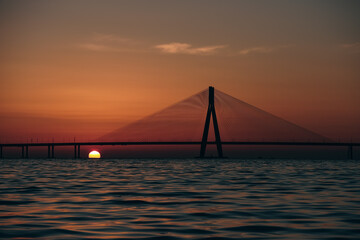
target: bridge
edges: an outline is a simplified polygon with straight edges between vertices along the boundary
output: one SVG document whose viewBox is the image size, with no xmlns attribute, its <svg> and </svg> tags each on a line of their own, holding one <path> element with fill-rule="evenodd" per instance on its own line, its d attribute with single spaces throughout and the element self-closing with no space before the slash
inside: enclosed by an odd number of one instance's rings
<svg viewBox="0 0 360 240">
<path fill-rule="evenodd" d="M 0 158 L 3 158 L 3 148 L 8 147 L 17 147 L 21 148 L 21 154 L 22 158 L 29 158 L 29 147 L 48 147 L 48 158 L 55 158 L 55 146 L 73 146 L 74 150 L 74 158 L 81 158 L 80 151 L 80 146 L 115 146 L 138 145 L 197 145 L 201 146 L 202 142 L 62 142 L 60 143 L 20 143 L 4 144 L 0 144 Z M 348 158 L 353 160 L 353 147 L 357 147 L 360 146 L 360 143 L 340 142 L 221 142 L 222 145 L 232 145 L 255 146 L 311 146 L 348 147 Z M 218 143 L 210 140 L 207 144 L 213 145 Z"/>
<path fill-rule="evenodd" d="M 16 143 L 0 144 L 0 158 L 4 158 L 3 150 L 4 148 L 15 147 L 21 148 L 21 158 L 29 158 L 29 147 L 47 147 L 48 152 L 47 157 L 50 158 L 55 158 L 55 147 L 64 146 L 72 146 L 74 150 L 74 158 L 81 158 L 81 146 L 104 146 L 147 145 L 200 145 L 200 152 L 199 157 L 204 159 L 205 155 L 207 144 L 216 145 L 219 159 L 224 157 L 222 145 L 232 145 L 255 146 L 316 146 L 339 147 L 348 147 L 348 158 L 353 160 L 353 147 L 359 147 L 360 143 L 348 142 L 340 142 L 326 141 L 322 142 L 316 141 L 221 141 L 219 126 L 215 109 L 214 91 L 214 87 L 209 87 L 208 96 L 208 104 L 205 122 L 201 141 L 103 141 L 81 142 L 60 142 L 24 143 Z M 214 127 L 215 141 L 208 141 L 208 135 L 211 122 L 212 117 L 212 126 Z"/>
</svg>

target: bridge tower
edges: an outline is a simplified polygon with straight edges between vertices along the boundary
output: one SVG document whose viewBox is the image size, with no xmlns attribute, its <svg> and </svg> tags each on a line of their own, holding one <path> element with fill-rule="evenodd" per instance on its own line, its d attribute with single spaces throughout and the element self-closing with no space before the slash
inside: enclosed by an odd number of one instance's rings
<svg viewBox="0 0 360 240">
<path fill-rule="evenodd" d="M 204 158 L 205 154 L 208 136 L 210 122 L 211 114 L 212 116 L 214 129 L 217 148 L 219 158 L 223 158 L 222 146 L 220 136 L 216 114 L 215 110 L 214 99 L 214 87 L 210 86 L 209 89 L 209 100 L 207 113 L 205 123 L 202 140 L 200 152 L 200 158 Z"/>
</svg>

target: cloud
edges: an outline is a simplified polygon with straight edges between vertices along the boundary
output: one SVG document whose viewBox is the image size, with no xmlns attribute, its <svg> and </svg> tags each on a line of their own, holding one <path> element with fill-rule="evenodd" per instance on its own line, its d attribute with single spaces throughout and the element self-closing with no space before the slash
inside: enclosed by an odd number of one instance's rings
<svg viewBox="0 0 360 240">
<path fill-rule="evenodd" d="M 92 37 L 93 40 L 97 42 L 101 42 L 124 43 L 133 43 L 136 42 L 129 38 L 126 38 L 118 36 L 112 34 L 94 33 Z"/>
<path fill-rule="evenodd" d="M 116 51 L 116 49 L 111 48 L 108 46 L 100 44 L 90 43 L 86 43 L 84 44 L 80 44 L 79 47 L 87 50 L 94 51 Z"/>
<path fill-rule="evenodd" d="M 80 49 L 96 52 L 110 52 L 114 53 L 125 52 L 141 52 L 141 50 L 136 49 L 125 46 L 114 46 L 101 44 L 93 43 L 85 43 L 83 44 L 79 44 L 78 47 L 82 48 Z"/>
<path fill-rule="evenodd" d="M 246 55 L 252 53 L 268 53 L 274 51 L 274 48 L 266 47 L 255 47 L 251 48 L 247 48 L 240 51 L 239 50 L 239 54 L 244 55 Z"/>
<path fill-rule="evenodd" d="M 342 48 L 347 49 L 354 52 L 359 53 L 360 51 L 360 42 L 354 42 L 356 43 L 344 44 L 340 45 Z"/>
<path fill-rule="evenodd" d="M 111 34 L 97 33 L 93 33 L 91 37 L 83 43 L 76 45 L 84 50 L 99 52 L 149 52 L 152 50 L 144 42 L 138 41 L 132 39 L 119 36 Z M 182 43 L 174 42 L 172 43 L 156 45 L 155 48 L 165 53 L 172 54 L 180 54 L 203 55 L 210 55 L 216 53 L 218 50 L 227 47 L 224 45 L 215 45 L 198 47 L 194 47 L 187 43 Z"/>
<path fill-rule="evenodd" d="M 345 48 L 355 48 L 353 47 L 358 48 L 360 47 L 360 42 L 354 42 L 356 43 L 346 44 L 342 44 L 341 46 Z"/>
<path fill-rule="evenodd" d="M 280 46 L 275 46 L 269 47 L 261 46 L 249 48 L 246 48 L 240 51 L 239 52 L 240 55 L 246 55 L 254 53 L 270 53 L 278 50 L 283 48 L 287 48 L 293 45 L 282 45 Z"/>
<path fill-rule="evenodd" d="M 143 47 L 140 42 L 133 40 L 129 38 L 126 38 L 111 34 L 95 33 L 84 43 L 78 44 L 77 46 L 84 50 L 100 52 L 137 52 L 144 51 Z"/>
<path fill-rule="evenodd" d="M 187 43 L 182 43 L 174 42 L 172 43 L 157 45 L 154 47 L 165 53 L 172 54 L 181 54 L 202 55 L 208 55 L 216 53 L 217 50 L 227 47 L 224 45 L 205 46 L 196 48 L 192 47 L 192 45 Z"/>
</svg>

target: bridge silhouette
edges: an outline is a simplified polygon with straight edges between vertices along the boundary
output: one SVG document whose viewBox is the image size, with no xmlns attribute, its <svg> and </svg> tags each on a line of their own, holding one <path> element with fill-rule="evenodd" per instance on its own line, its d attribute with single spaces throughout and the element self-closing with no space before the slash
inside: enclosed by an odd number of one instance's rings
<svg viewBox="0 0 360 240">
<path fill-rule="evenodd" d="M 169 140 L 163 141 L 142 141 L 138 140 L 126 141 L 106 141 L 102 140 L 87 142 L 57 142 L 27 143 L 16 143 L 0 144 L 0 158 L 3 158 L 3 149 L 11 147 L 21 147 L 21 158 L 29 158 L 29 147 L 47 147 L 48 153 L 47 158 L 55 158 L 55 147 L 64 146 L 72 146 L 74 150 L 74 158 L 81 158 L 81 146 L 123 146 L 127 145 L 131 146 L 150 145 L 200 145 L 199 157 L 204 159 L 207 145 L 216 145 L 218 155 L 219 159 L 224 157 L 222 145 L 264 146 L 316 146 L 339 147 L 348 147 L 348 158 L 353 160 L 353 147 L 360 146 L 360 143 L 346 142 L 335 142 L 322 136 L 272 115 L 266 112 L 231 97 L 221 92 L 218 92 L 217 100 L 221 103 L 221 99 L 225 102 L 234 102 L 241 106 L 242 112 L 249 113 L 239 117 L 244 118 L 248 115 L 257 116 L 263 116 L 263 120 L 267 123 L 267 127 L 276 129 L 279 124 L 286 130 L 282 132 L 289 132 L 292 134 L 299 134 L 303 136 L 300 140 L 286 141 L 284 139 L 279 141 L 270 140 L 266 141 L 252 141 L 244 140 L 238 141 L 234 140 L 228 141 L 229 140 L 222 141 L 219 127 L 218 118 L 215 107 L 215 92 L 214 88 L 210 86 L 208 90 L 194 96 L 208 96 L 205 123 L 202 132 L 202 137 L 201 141 L 173 141 Z M 150 122 L 149 118 L 130 125 L 121 130 L 124 135 L 132 135 L 130 130 L 132 130 L 146 126 L 155 122 L 154 117 L 157 119 L 165 115 L 163 111 L 158 114 L 153 115 Z M 262 123 L 255 123 L 254 127 L 250 124 L 255 121 L 251 119 L 246 123 L 249 128 L 253 128 L 253 132 L 257 131 L 265 135 L 274 135 L 274 132 L 263 128 Z M 213 126 L 215 141 L 208 140 L 210 127 Z M 233 113 L 226 120 L 231 123 L 238 120 Z M 304 136 L 309 137 L 313 137 L 317 141 L 304 141 Z M 233 127 L 230 132 L 234 132 L 239 136 L 237 123 L 234 129 Z M 180 116 L 184 119 L 184 113 Z M 184 105 L 188 106 L 189 101 Z M 190 102 L 194 100 L 192 97 Z M 197 107 L 194 111 L 198 111 Z M 174 129 L 173 125 L 170 129 Z M 169 109 L 174 110 L 174 107 Z M 147 130 L 149 127 L 145 127 Z"/>
</svg>

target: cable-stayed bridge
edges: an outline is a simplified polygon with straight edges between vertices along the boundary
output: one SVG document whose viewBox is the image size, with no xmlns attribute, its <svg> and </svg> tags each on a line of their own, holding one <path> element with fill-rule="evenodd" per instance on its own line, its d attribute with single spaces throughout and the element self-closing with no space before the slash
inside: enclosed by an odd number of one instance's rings
<svg viewBox="0 0 360 240">
<path fill-rule="evenodd" d="M 74 158 L 81 158 L 81 146 L 116 146 L 125 145 L 134 146 L 157 145 L 199 145 L 199 158 L 204 158 L 206 154 L 206 148 L 208 144 L 216 146 L 218 157 L 224 158 L 223 145 L 272 146 L 307 146 L 348 147 L 348 158 L 353 159 L 353 146 L 360 146 L 360 143 L 342 142 L 335 142 L 323 136 L 278 117 L 235 98 L 213 88 L 207 89 L 171 106 L 103 136 L 91 142 L 23 143 L 0 144 L 0 157 L 4 156 L 3 149 L 10 147 L 21 147 L 21 158 L 29 158 L 29 147 L 47 146 L 48 158 L 55 158 L 55 147 L 62 146 L 73 146 L 74 152 Z"/>
</svg>

